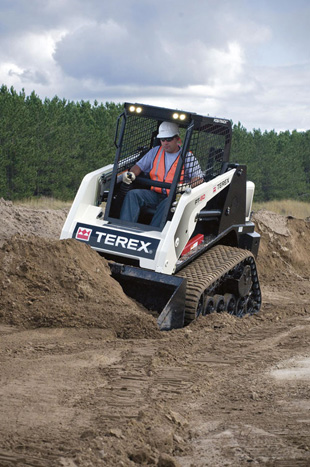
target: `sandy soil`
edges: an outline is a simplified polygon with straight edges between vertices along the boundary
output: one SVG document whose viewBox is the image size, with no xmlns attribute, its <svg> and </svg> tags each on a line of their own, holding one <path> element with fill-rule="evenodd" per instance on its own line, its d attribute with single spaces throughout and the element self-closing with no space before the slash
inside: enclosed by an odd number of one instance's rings
<svg viewBox="0 0 310 467">
<path fill-rule="evenodd" d="M 66 211 L 39 211 L 14 206 L 0 199 L 0 354 L 1 370 L 0 401 L 0 466 L 72 467 L 153 465 L 162 467 L 239 466 L 310 466 L 310 460 L 310 260 L 310 221 L 282 217 L 266 211 L 257 212 L 254 219 L 262 238 L 258 266 L 263 296 L 263 307 L 257 315 L 239 319 L 227 314 L 214 314 L 201 318 L 186 328 L 160 334 L 153 318 L 123 294 L 119 284 L 110 277 L 107 263 L 87 246 L 73 240 L 59 241 L 58 237 L 66 215 Z"/>
</svg>

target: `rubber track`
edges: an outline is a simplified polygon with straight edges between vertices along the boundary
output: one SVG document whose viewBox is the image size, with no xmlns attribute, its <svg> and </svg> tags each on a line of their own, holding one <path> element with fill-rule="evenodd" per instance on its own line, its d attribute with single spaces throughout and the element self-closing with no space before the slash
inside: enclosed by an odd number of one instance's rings
<svg viewBox="0 0 310 467">
<path fill-rule="evenodd" d="M 197 305 L 201 296 L 212 284 L 217 282 L 220 278 L 232 269 L 239 263 L 248 258 L 254 258 L 253 254 L 250 251 L 228 246 L 219 245 L 212 248 L 198 258 L 192 263 L 177 273 L 178 276 L 187 278 L 187 289 L 185 307 L 185 318 L 187 322 L 192 321 L 196 316 Z"/>
</svg>

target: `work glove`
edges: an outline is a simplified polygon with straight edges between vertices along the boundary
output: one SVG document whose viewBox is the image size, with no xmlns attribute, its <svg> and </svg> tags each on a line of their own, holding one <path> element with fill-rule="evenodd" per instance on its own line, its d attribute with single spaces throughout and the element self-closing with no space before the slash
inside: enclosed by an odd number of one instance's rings
<svg viewBox="0 0 310 467">
<path fill-rule="evenodd" d="M 128 185 L 132 183 L 135 179 L 136 178 L 134 173 L 132 172 L 125 172 L 124 174 L 123 172 L 123 177 L 122 181 L 126 184 L 128 184 Z"/>
</svg>

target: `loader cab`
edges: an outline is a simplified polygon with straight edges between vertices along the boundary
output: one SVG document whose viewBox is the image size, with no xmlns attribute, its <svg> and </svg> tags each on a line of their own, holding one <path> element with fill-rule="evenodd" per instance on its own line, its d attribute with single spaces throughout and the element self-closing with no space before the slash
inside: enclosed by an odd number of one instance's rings
<svg viewBox="0 0 310 467">
<path fill-rule="evenodd" d="M 113 171 L 109 180 L 103 180 L 106 207 L 104 216 L 105 220 L 112 223 L 145 230 L 162 230 L 167 222 L 172 219 L 177 201 L 178 196 L 184 192 L 187 184 L 182 177 L 182 171 L 190 150 L 199 166 L 199 184 L 209 180 L 218 175 L 223 168 L 223 164 L 229 160 L 229 155 L 231 139 L 231 125 L 229 121 L 204 117 L 193 113 L 137 104 L 125 103 L 123 113 L 118 117 L 115 135 L 116 152 Z M 182 147 L 172 183 L 158 182 L 151 180 L 147 174 L 141 173 L 131 185 L 125 185 L 122 181 L 122 174 L 127 171 L 134 165 L 151 149 L 161 145 L 157 137 L 159 126 L 164 121 L 177 123 L 180 129 L 180 134 L 182 142 Z M 141 209 L 137 224 L 120 220 L 121 208 L 128 190 L 137 188 L 150 189 L 152 187 L 159 187 L 169 192 L 168 199 L 163 212 L 160 227 L 154 227 L 150 225 L 154 210 L 150 208 Z M 196 170 L 196 165 L 191 170 Z"/>
</svg>

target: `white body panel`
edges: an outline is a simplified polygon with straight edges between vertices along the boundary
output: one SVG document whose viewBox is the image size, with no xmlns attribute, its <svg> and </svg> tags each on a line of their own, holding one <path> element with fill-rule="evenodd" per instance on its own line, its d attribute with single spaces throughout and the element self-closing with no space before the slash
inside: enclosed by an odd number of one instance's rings
<svg viewBox="0 0 310 467">
<path fill-rule="evenodd" d="M 253 199 L 254 197 L 255 185 L 253 182 L 249 181 L 247 181 L 246 186 L 246 220 L 247 222 L 250 220 L 252 205 Z"/>
<path fill-rule="evenodd" d="M 113 165 L 108 165 L 85 176 L 81 184 L 61 233 L 60 239 L 77 237 L 76 229 L 78 224 L 82 224 L 81 229 L 92 230 L 94 239 L 91 247 L 100 252 L 117 254 L 120 258 L 120 263 L 122 257 L 137 258 L 137 252 L 143 250 L 148 253 L 147 246 L 151 240 L 158 243 L 155 256 L 145 254 L 144 257 L 139 257 L 140 267 L 166 274 L 172 274 L 175 270 L 176 263 L 196 227 L 196 217 L 206 204 L 210 200 L 230 184 L 236 169 L 231 170 L 211 180 L 186 191 L 180 198 L 171 221 L 167 221 L 163 231 L 144 230 L 135 225 L 126 227 L 103 220 L 103 217 L 98 217 L 102 211 L 101 207 L 96 206 L 96 201 L 98 197 L 99 183 L 100 176 L 105 173 L 111 172 Z M 113 245 L 119 247 L 117 252 L 113 250 Z M 127 241 L 131 235 L 134 239 Z M 125 243 L 125 236 L 128 237 Z"/>
<path fill-rule="evenodd" d="M 95 205 L 98 196 L 99 182 L 100 176 L 113 170 L 113 165 L 111 164 L 90 173 L 85 176 L 82 181 L 66 220 L 61 233 L 60 239 L 71 238 L 77 221 L 79 220 L 85 223 L 96 224 L 98 223 L 96 218 L 102 209 Z M 97 225 L 102 225 L 102 221 L 100 221 Z"/>
</svg>

